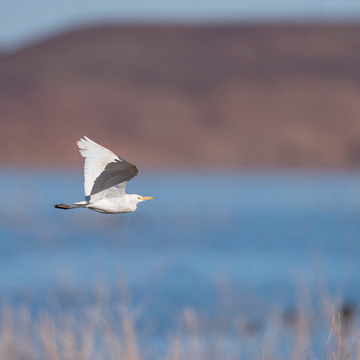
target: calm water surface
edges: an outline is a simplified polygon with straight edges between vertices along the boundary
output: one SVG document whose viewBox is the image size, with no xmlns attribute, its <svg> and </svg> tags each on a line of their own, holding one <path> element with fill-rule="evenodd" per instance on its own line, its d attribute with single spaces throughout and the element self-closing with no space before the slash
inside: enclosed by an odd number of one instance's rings
<svg viewBox="0 0 360 360">
<path fill-rule="evenodd" d="M 103 215 L 84 209 L 65 211 L 54 209 L 53 203 L 70 203 L 83 200 L 82 173 L 23 172 L 3 169 L 0 182 L 2 191 L 0 211 L 0 296 L 10 302 L 21 303 L 28 300 L 40 306 L 50 299 L 64 306 L 78 306 L 89 299 L 97 284 L 113 289 L 125 280 L 136 304 L 145 303 L 145 316 L 156 318 L 160 328 L 168 326 L 181 309 L 188 307 L 210 314 L 214 313 L 222 295 L 231 288 L 233 298 L 242 303 L 243 307 L 255 302 L 266 306 L 280 298 L 290 309 L 295 302 L 294 289 L 299 281 L 314 286 L 322 282 L 332 294 L 341 294 L 347 302 L 358 303 L 360 296 L 360 174 L 266 173 L 267 172 L 222 174 L 204 173 L 143 173 L 128 184 L 128 192 L 154 196 L 156 200 L 140 204 L 135 214 Z"/>
</svg>

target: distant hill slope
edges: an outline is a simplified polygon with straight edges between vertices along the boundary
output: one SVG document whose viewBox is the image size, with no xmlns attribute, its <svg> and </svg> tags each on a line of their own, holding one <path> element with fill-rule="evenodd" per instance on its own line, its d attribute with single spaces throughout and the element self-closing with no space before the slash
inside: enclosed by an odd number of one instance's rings
<svg viewBox="0 0 360 360">
<path fill-rule="evenodd" d="M 74 142 L 83 134 L 109 147 L 123 157 L 140 165 L 161 167 L 192 166 L 217 167 L 357 167 L 360 163 L 360 25 L 352 25 L 166 26 L 135 26 L 115 25 L 73 31 L 0 58 L 0 164 L 61 165 L 82 163 Z"/>
</svg>

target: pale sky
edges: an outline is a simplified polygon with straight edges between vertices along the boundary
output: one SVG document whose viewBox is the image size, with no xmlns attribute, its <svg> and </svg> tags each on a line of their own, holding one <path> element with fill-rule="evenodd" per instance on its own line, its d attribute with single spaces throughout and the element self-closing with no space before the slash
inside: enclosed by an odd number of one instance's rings
<svg viewBox="0 0 360 360">
<path fill-rule="evenodd" d="M 229 0 L 115 0 L 0 0 L 0 47 L 11 49 L 71 28 L 93 23 L 101 23 L 109 21 L 124 21 L 169 22 L 176 21 L 180 22 L 217 21 L 265 21 L 297 19 L 295 20 L 310 19 L 360 20 L 360 0 L 252 0 L 247 1 Z"/>
</svg>

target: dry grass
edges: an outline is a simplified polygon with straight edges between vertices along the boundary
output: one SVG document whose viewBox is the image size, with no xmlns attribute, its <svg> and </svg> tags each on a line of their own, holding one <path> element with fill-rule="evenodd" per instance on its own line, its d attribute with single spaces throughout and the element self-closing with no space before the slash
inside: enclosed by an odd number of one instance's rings
<svg viewBox="0 0 360 360">
<path fill-rule="evenodd" d="M 220 360 L 251 359 L 276 360 L 280 359 L 337 360 L 360 360 L 359 334 L 355 313 L 350 316 L 347 309 L 329 316 L 328 312 L 338 306 L 338 302 L 326 301 L 332 305 L 321 314 L 309 313 L 307 301 L 300 296 L 297 311 L 290 317 L 278 306 L 268 316 L 267 323 L 258 332 L 250 329 L 246 332 L 238 325 L 239 331 L 230 334 L 220 330 L 209 339 L 209 333 L 204 335 L 204 331 L 212 327 L 214 319 L 206 320 L 193 309 L 184 309 L 178 332 L 168 335 L 162 342 L 167 345 L 160 351 L 154 352 L 150 345 L 143 341 L 142 331 L 124 298 L 119 304 L 115 304 L 116 312 L 108 310 L 109 302 L 101 298 L 92 306 L 88 306 L 79 313 L 59 311 L 43 311 L 31 315 L 29 308 L 3 306 L 1 313 L 0 340 L 0 360 L 139 360 L 143 359 L 176 360 Z M 233 319 L 237 325 L 249 319 Z M 315 326 L 317 331 L 312 331 Z"/>
</svg>

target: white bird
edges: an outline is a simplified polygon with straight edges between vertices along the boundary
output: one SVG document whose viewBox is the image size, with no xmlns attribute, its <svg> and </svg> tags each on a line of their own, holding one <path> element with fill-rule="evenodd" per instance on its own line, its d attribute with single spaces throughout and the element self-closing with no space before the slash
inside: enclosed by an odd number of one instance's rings
<svg viewBox="0 0 360 360">
<path fill-rule="evenodd" d="M 73 206 L 65 204 L 56 204 L 55 208 L 63 209 L 86 208 L 105 214 L 126 213 L 135 211 L 138 203 L 146 200 L 155 199 L 152 197 L 142 196 L 135 194 L 125 194 L 126 183 L 139 173 L 138 167 L 132 164 L 119 157 L 109 150 L 84 136 L 84 139 L 80 139 L 77 143 L 80 153 L 85 159 L 84 174 L 85 180 L 84 182 L 85 196 L 86 201 L 76 202 Z"/>
</svg>

